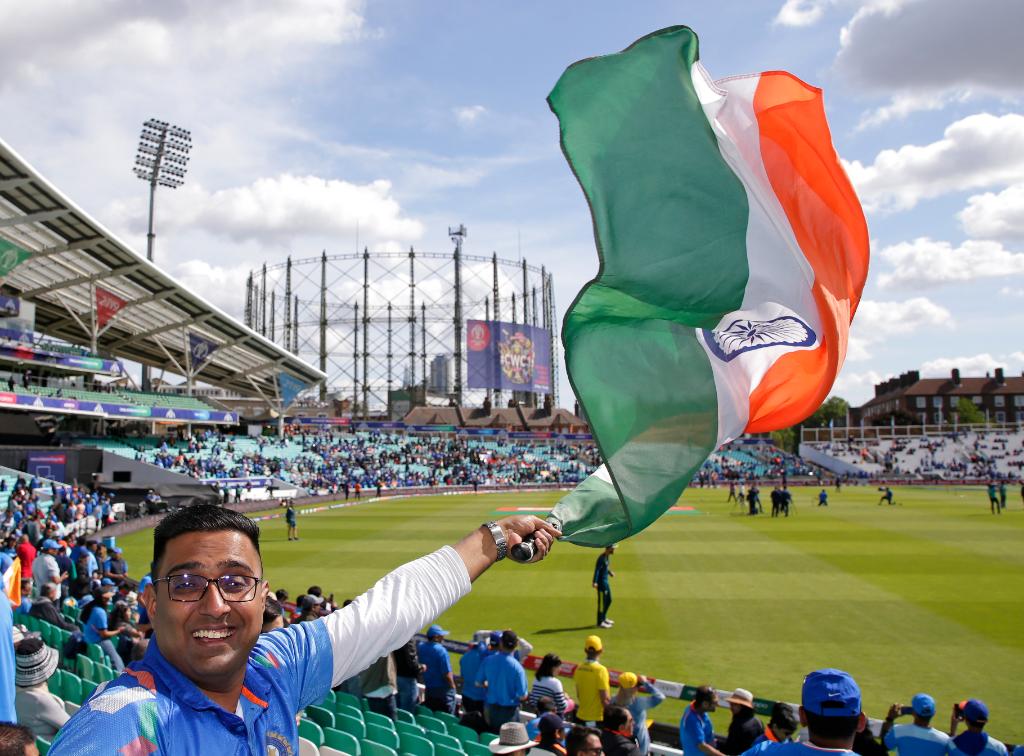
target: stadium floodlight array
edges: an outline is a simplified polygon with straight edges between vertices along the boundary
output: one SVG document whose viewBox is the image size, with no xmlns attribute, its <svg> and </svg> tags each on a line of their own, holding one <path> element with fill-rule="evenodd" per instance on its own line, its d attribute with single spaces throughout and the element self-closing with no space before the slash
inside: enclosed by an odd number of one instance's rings
<svg viewBox="0 0 1024 756">
<path fill-rule="evenodd" d="M 136 176 L 148 182 L 154 187 L 158 185 L 174 189 L 182 185 L 188 168 L 189 158 L 188 154 L 191 149 L 191 136 L 190 131 L 157 119 L 149 119 L 143 124 L 134 169 Z"/>
<path fill-rule="evenodd" d="M 180 187 L 184 182 L 189 160 L 188 154 L 191 149 L 191 132 L 165 121 L 151 118 L 143 123 L 135 162 L 134 173 L 139 178 L 148 182 L 150 187 L 147 244 L 147 259 L 152 263 L 155 237 L 154 228 L 154 208 L 157 185 L 173 189 Z M 151 390 L 149 366 L 142 365 L 142 390 Z"/>
</svg>

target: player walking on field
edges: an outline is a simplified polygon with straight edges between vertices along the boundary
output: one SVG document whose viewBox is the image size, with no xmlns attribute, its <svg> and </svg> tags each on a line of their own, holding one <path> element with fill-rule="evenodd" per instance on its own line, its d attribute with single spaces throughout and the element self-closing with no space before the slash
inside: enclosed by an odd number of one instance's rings
<svg viewBox="0 0 1024 756">
<path fill-rule="evenodd" d="M 612 602 L 612 595 L 610 587 L 610 578 L 614 577 L 614 573 L 610 568 L 610 556 L 614 553 L 616 546 L 613 544 L 606 547 L 596 561 L 593 579 L 593 586 L 597 591 L 597 627 L 610 628 L 615 623 L 607 617 L 608 608 Z"/>
</svg>

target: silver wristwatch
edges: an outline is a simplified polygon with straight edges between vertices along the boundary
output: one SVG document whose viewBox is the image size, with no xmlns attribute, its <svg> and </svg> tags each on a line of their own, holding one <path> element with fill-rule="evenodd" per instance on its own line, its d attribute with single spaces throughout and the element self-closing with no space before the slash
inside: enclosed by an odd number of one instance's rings
<svg viewBox="0 0 1024 756">
<path fill-rule="evenodd" d="M 500 526 L 494 520 L 483 524 L 483 526 L 488 529 L 494 539 L 497 550 L 497 562 L 502 560 L 508 555 L 508 544 L 504 534 Z"/>
</svg>

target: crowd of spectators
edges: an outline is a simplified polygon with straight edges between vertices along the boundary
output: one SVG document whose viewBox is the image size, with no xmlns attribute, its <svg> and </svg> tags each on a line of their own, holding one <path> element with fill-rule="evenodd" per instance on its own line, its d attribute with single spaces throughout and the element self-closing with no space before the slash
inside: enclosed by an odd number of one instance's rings
<svg viewBox="0 0 1024 756">
<path fill-rule="evenodd" d="M 114 522 L 114 497 L 76 484 L 66 485 L 53 481 L 45 482 L 35 476 L 20 475 L 12 480 L 8 477 L 0 477 L 0 495 L 6 495 L 7 501 L 6 509 L 0 513 L 0 537 L 5 543 L 12 538 L 18 541 L 24 534 L 31 544 L 38 544 L 46 537 L 58 540 L 72 538 L 87 529 L 94 530 L 107 523 Z"/>
<path fill-rule="evenodd" d="M 514 485 L 545 483 L 573 485 L 583 480 L 598 465 L 599 454 L 594 443 L 565 441 L 533 442 L 482 440 L 460 437 L 404 435 L 362 431 L 341 434 L 315 433 L 291 429 L 284 437 L 235 437 L 211 431 L 189 439 L 162 441 L 156 449 L 137 449 L 135 459 L 201 479 L 260 477 L 278 478 L 314 493 L 336 494 L 359 485 L 362 489 L 382 487 L 387 489 L 425 486 Z"/>
<path fill-rule="evenodd" d="M 798 456 L 784 451 L 769 443 L 743 443 L 731 442 L 710 455 L 701 467 L 692 484 L 700 487 L 713 486 L 728 482 L 751 481 L 768 478 L 786 480 L 793 477 L 820 477 L 821 471 Z"/>
</svg>

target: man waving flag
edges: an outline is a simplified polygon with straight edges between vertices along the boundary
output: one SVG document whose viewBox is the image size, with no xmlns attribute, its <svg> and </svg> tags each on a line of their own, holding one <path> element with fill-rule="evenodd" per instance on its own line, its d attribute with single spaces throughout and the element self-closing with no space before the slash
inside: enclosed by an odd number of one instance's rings
<svg viewBox="0 0 1024 756">
<path fill-rule="evenodd" d="M 833 148 L 819 90 L 782 71 L 712 81 L 698 61 L 698 39 L 691 29 L 679 26 L 654 32 L 617 54 L 580 61 L 567 69 L 548 98 L 560 122 L 562 148 L 590 204 L 601 266 L 598 276 L 583 288 L 566 315 L 563 328 L 568 373 L 606 462 L 553 509 L 569 541 L 600 547 L 641 531 L 672 506 L 713 449 L 746 432 L 762 432 L 790 426 L 810 415 L 826 397 L 845 358 L 850 327 L 868 271 L 868 234 L 860 204 Z"/>
</svg>

